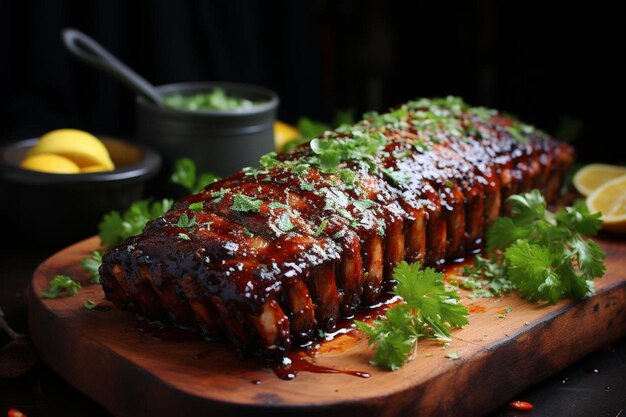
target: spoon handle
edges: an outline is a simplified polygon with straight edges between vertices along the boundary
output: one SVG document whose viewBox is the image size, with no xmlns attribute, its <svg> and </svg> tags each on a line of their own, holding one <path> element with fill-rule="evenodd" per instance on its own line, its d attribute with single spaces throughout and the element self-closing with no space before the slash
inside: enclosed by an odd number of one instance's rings
<svg viewBox="0 0 626 417">
<path fill-rule="evenodd" d="M 159 106 L 164 107 L 163 100 L 156 90 L 154 86 L 118 59 L 92 38 L 81 32 L 72 28 L 67 28 L 62 31 L 62 39 L 65 45 L 70 52 L 82 61 L 99 69 L 103 70 L 113 76 L 133 90 Z"/>
</svg>

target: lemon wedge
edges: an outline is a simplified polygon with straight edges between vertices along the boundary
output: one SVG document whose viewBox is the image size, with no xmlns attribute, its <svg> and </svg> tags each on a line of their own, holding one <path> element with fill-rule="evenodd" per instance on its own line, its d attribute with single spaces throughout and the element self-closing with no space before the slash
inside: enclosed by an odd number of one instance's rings
<svg viewBox="0 0 626 417">
<path fill-rule="evenodd" d="M 47 133 L 41 137 L 39 142 L 29 151 L 28 157 L 41 154 L 52 154 L 64 157 L 72 161 L 81 168 L 96 166 L 101 166 L 106 168 L 106 170 L 113 170 L 115 167 L 106 148 L 101 141 L 94 136 L 86 132 L 75 129 L 59 129 Z"/>
<path fill-rule="evenodd" d="M 622 233 L 626 232 L 626 175 L 622 175 L 607 182 L 600 186 L 587 197 L 587 204 L 591 212 L 602 212 L 603 229 L 613 232 Z"/>
<path fill-rule="evenodd" d="M 584 196 L 588 196 L 601 185 L 613 179 L 626 174 L 626 167 L 603 164 L 590 164 L 580 169 L 573 177 L 573 183 L 578 192 Z"/>
<path fill-rule="evenodd" d="M 20 167 L 30 170 L 48 173 L 67 174 L 74 174 L 80 172 L 80 168 L 72 160 L 58 155 L 42 153 L 28 157 L 21 162 Z"/>
<path fill-rule="evenodd" d="M 281 150 L 288 142 L 299 137 L 300 133 L 295 127 L 286 123 L 278 120 L 274 122 L 273 128 L 274 130 L 275 146 L 277 150 Z"/>
</svg>

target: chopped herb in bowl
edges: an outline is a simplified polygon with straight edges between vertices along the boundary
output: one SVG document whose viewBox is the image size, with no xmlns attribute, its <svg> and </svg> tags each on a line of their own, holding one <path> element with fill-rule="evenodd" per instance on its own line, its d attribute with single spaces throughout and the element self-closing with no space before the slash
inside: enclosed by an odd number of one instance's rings
<svg viewBox="0 0 626 417">
<path fill-rule="evenodd" d="M 231 96 L 226 93 L 224 89 L 220 88 L 215 88 L 207 92 L 201 92 L 186 96 L 179 93 L 168 94 L 163 97 L 165 104 L 169 107 L 182 110 L 200 111 L 205 110 L 236 110 L 249 108 L 256 104 L 252 101 L 247 99 Z"/>
</svg>

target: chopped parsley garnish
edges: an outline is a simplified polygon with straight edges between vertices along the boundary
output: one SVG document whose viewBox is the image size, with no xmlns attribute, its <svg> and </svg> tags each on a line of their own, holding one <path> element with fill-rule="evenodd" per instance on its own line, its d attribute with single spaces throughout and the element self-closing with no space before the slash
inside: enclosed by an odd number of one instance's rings
<svg viewBox="0 0 626 417">
<path fill-rule="evenodd" d="M 182 213 L 184 214 L 181 214 L 176 224 L 177 227 L 186 228 L 192 227 L 196 225 L 196 220 L 195 216 L 190 219 L 186 213 Z"/>
<path fill-rule="evenodd" d="M 226 188 L 227 189 L 221 188 L 220 190 L 211 192 L 211 197 L 213 198 L 212 202 L 217 204 L 221 202 L 224 196 L 230 192 L 230 189 Z"/>
<path fill-rule="evenodd" d="M 355 200 L 357 201 L 353 201 L 353 205 L 359 209 L 361 210 L 365 210 L 376 206 L 376 202 L 369 200 Z"/>
<path fill-rule="evenodd" d="M 242 194 L 235 194 L 233 197 L 233 202 L 230 208 L 233 211 L 258 213 L 263 202 L 262 200 L 252 198 Z"/>
<path fill-rule="evenodd" d="M 277 209 L 281 208 L 286 209 L 290 209 L 290 206 L 286 204 L 279 202 L 278 202 L 273 201 L 269 203 L 268 206 L 271 209 Z"/>
<path fill-rule="evenodd" d="M 301 179 L 300 182 L 300 186 L 301 190 L 306 191 L 314 191 L 315 189 L 315 185 L 312 183 L 305 181 L 307 180 Z"/>
<path fill-rule="evenodd" d="M 61 293 L 65 293 L 68 296 L 72 296 L 76 295 L 81 287 L 80 283 L 74 280 L 70 277 L 66 275 L 62 275 L 58 274 L 53 277 L 49 282 L 49 289 L 41 292 L 42 298 L 54 298 L 58 297 Z"/>
<path fill-rule="evenodd" d="M 252 237 L 253 235 L 248 228 L 244 227 L 242 230 L 242 231 L 245 236 Z"/>
<path fill-rule="evenodd" d="M 99 283 L 100 279 L 99 268 L 102 263 L 102 257 L 103 255 L 101 251 L 95 250 L 90 253 L 93 253 L 91 257 L 84 258 L 81 260 L 81 264 L 84 270 L 90 274 L 90 283 Z"/>
<path fill-rule="evenodd" d="M 381 171 L 385 174 L 385 176 L 389 178 L 392 182 L 393 183 L 397 185 L 401 185 L 409 181 L 411 177 L 407 174 L 401 171 L 395 171 L 391 169 L 383 167 L 380 167 Z"/>
<path fill-rule="evenodd" d="M 90 300 L 86 300 L 83 306 L 88 310 L 93 310 L 97 305 L 94 301 Z"/>
<path fill-rule="evenodd" d="M 325 229 L 328 224 L 328 220 L 327 219 L 323 219 L 314 232 L 315 237 L 316 236 L 319 236 Z"/>
<path fill-rule="evenodd" d="M 191 240 L 189 236 L 185 233 L 178 233 L 177 237 L 183 240 L 189 241 Z"/>
<path fill-rule="evenodd" d="M 201 202 L 194 202 L 189 205 L 188 209 L 195 212 L 199 212 L 203 210 L 203 203 Z"/>
<path fill-rule="evenodd" d="M 430 151 L 430 146 L 424 140 L 420 139 L 413 142 L 413 146 L 418 152 L 423 153 L 428 151 L 429 149 Z"/>
<path fill-rule="evenodd" d="M 384 318 L 376 319 L 372 325 L 359 321 L 355 321 L 358 328 L 365 332 L 368 337 L 368 343 L 375 348 L 375 356 L 372 364 L 391 370 L 399 369 L 407 360 L 411 360 L 415 354 L 419 337 L 426 336 L 441 340 L 449 341 L 452 327 L 462 327 L 468 323 L 468 312 L 465 306 L 458 303 L 459 297 L 456 292 L 446 290 L 443 280 L 444 275 L 431 268 L 421 269 L 419 263 L 409 264 L 403 261 L 396 265 L 393 272 L 393 278 L 398 282 L 393 293 L 403 298 L 403 302 L 388 309 Z"/>
<path fill-rule="evenodd" d="M 533 301 L 546 301 L 554 303 L 563 298 L 591 296 L 594 292 L 593 279 L 603 276 L 606 268 L 604 264 L 605 252 L 592 240 L 585 237 L 595 235 L 601 226 L 600 213 L 591 214 L 584 202 L 580 201 L 555 213 L 547 212 L 545 200 L 537 189 L 530 192 L 510 197 L 512 217 L 502 217 L 497 219 L 487 232 L 487 251 L 492 255 L 488 262 L 494 265 L 486 266 L 487 261 L 482 262 L 468 272 L 477 274 L 487 271 L 493 278 L 484 273 L 486 279 L 509 280 L 523 298 Z"/>
<path fill-rule="evenodd" d="M 372 160 L 377 151 L 386 143 L 386 138 L 381 132 L 371 132 L 355 129 L 350 132 L 350 136 L 341 139 L 329 138 L 315 138 L 310 143 L 310 147 L 315 156 L 311 158 L 311 163 L 319 168 L 324 173 L 332 173 L 336 172 L 341 162 L 348 160 Z"/>
<path fill-rule="evenodd" d="M 288 232 L 294 228 L 295 226 L 291 221 L 291 219 L 288 213 L 284 212 L 279 217 L 277 221 L 277 226 L 280 230 L 284 232 Z"/>
<path fill-rule="evenodd" d="M 345 236 L 345 231 L 343 230 L 340 231 L 335 233 L 332 237 L 334 239 L 339 239 Z"/>
<path fill-rule="evenodd" d="M 260 164 L 265 168 L 272 168 L 280 164 L 280 161 L 276 159 L 277 154 L 275 153 L 277 152 L 269 152 L 271 153 L 264 154 L 260 159 Z"/>
<path fill-rule="evenodd" d="M 341 180 L 345 185 L 352 186 L 355 184 L 356 178 L 356 174 L 353 170 L 347 169 L 342 169 L 339 171 L 339 175 Z"/>
</svg>

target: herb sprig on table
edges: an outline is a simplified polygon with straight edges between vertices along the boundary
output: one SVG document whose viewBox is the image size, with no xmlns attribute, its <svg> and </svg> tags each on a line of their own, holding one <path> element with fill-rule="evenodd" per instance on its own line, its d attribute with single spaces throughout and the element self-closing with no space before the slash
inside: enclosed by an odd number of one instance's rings
<svg viewBox="0 0 626 417">
<path fill-rule="evenodd" d="M 459 303 L 458 293 L 446 289 L 443 281 L 444 275 L 431 268 L 420 269 L 420 264 L 401 262 L 394 268 L 393 277 L 398 283 L 392 293 L 402 297 L 402 303 L 388 309 L 384 318 L 376 319 L 372 325 L 359 321 L 355 321 L 358 328 L 365 332 L 369 339 L 368 343 L 375 348 L 375 357 L 372 364 L 391 370 L 399 369 L 407 360 L 411 360 L 415 355 L 419 338 L 425 336 L 444 341 L 449 341 L 452 327 L 461 327 L 468 324 L 468 309 Z"/>
<path fill-rule="evenodd" d="M 55 298 L 64 293 L 68 296 L 72 296 L 76 295 L 81 287 L 81 284 L 70 277 L 66 275 L 56 274 L 49 282 L 49 289 L 41 292 L 42 297 L 47 298 Z"/>
<path fill-rule="evenodd" d="M 591 214 L 583 201 L 578 201 L 571 207 L 565 207 L 554 213 L 547 210 L 545 200 L 537 189 L 528 193 L 511 196 L 508 200 L 511 205 L 512 217 L 499 217 L 488 230 L 486 235 L 488 258 L 481 258 L 474 268 L 469 268 L 465 271 L 469 276 L 482 277 L 491 282 L 497 282 L 500 287 L 508 282 L 519 291 L 520 296 L 530 301 L 546 301 L 554 303 L 563 298 L 591 296 L 594 292 L 593 279 L 603 276 L 606 268 L 604 262 L 606 254 L 589 236 L 595 235 L 601 227 L 600 213 Z"/>
</svg>

